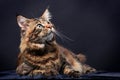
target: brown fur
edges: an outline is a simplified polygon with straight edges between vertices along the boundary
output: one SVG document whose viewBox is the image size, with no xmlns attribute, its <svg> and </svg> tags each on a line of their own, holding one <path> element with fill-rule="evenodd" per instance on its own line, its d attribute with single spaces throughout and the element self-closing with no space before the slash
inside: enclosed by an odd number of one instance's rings
<svg viewBox="0 0 120 80">
<path fill-rule="evenodd" d="M 21 38 L 20 49 L 20 53 L 18 57 L 18 65 L 16 71 L 18 74 L 23 75 L 43 75 L 47 76 L 56 75 L 60 73 L 62 73 L 70 76 L 77 77 L 78 77 L 83 74 L 91 72 L 94 72 L 95 70 L 96 69 L 92 68 L 84 63 L 86 61 L 86 57 L 82 54 L 75 55 L 73 52 L 61 46 L 56 42 L 54 32 L 53 34 L 52 29 L 54 25 L 49 21 L 50 17 L 49 13 L 48 15 L 48 10 L 46 10 L 42 16 L 38 19 L 28 19 L 22 16 L 17 16 L 18 23 L 21 28 Z"/>
</svg>

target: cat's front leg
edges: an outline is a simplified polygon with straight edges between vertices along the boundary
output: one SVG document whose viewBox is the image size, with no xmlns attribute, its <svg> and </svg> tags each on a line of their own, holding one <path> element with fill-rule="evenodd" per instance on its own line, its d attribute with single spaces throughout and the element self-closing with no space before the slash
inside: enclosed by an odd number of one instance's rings
<svg viewBox="0 0 120 80">
<path fill-rule="evenodd" d="M 71 77 L 80 77 L 82 74 L 82 72 L 74 70 L 72 67 L 73 66 L 67 65 L 64 67 L 64 69 L 63 73 Z"/>
<path fill-rule="evenodd" d="M 17 67 L 16 72 L 17 73 L 20 75 L 24 75 L 28 74 L 32 69 L 33 71 L 33 67 L 30 66 L 24 63 L 21 64 Z"/>
</svg>

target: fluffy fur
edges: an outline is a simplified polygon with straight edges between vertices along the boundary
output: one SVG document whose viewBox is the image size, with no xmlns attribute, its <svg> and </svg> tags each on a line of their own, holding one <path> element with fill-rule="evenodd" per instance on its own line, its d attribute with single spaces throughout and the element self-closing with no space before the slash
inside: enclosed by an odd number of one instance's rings
<svg viewBox="0 0 120 80">
<path fill-rule="evenodd" d="M 71 51 L 63 47 L 56 42 L 55 35 L 56 30 L 54 29 L 54 25 L 50 22 L 51 16 L 48 10 L 47 8 L 41 17 L 36 19 L 36 18 L 29 19 L 22 16 L 21 15 L 17 16 L 17 20 L 19 27 L 20 25 L 21 31 L 21 35 L 20 52 L 18 58 L 18 65 L 16 69 L 16 72 L 20 75 L 42 75 L 49 76 L 56 75 L 62 73 L 70 76 L 77 77 L 82 76 L 80 75 L 84 74 L 96 71 L 95 70 L 95 69 L 89 66 L 84 63 L 86 60 L 85 56 L 81 54 L 76 55 Z"/>
</svg>

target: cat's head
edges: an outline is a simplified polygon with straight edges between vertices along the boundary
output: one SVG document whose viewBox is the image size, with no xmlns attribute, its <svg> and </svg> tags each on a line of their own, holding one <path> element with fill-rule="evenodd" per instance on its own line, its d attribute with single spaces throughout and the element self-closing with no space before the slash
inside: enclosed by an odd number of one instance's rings
<svg viewBox="0 0 120 80">
<path fill-rule="evenodd" d="M 21 35 L 22 39 L 27 38 L 27 39 L 29 42 L 38 44 L 41 43 L 41 44 L 46 42 L 47 41 L 48 42 L 53 40 L 54 38 L 54 33 L 53 35 L 54 27 L 53 29 L 54 25 L 50 22 L 52 21 L 50 21 L 51 17 L 50 13 L 48 9 L 46 9 L 42 16 L 38 18 L 31 18 L 31 19 L 23 17 L 24 16 L 19 15 L 17 16 L 17 20 L 18 24 L 21 29 Z"/>
</svg>

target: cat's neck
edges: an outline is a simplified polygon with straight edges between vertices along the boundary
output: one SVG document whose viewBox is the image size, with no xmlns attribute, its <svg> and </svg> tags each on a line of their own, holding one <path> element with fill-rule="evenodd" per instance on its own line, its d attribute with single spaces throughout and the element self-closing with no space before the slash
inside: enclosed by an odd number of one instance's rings
<svg viewBox="0 0 120 80">
<path fill-rule="evenodd" d="M 54 36 L 51 40 L 43 42 L 44 43 L 35 43 L 30 41 L 29 38 L 25 37 L 23 38 L 21 38 L 20 48 L 20 52 L 23 53 L 27 50 L 27 51 L 32 52 L 36 52 L 34 51 L 41 52 L 48 52 L 52 51 L 56 48 L 58 47 L 56 47 L 57 45 L 55 38 Z"/>
<path fill-rule="evenodd" d="M 42 48 L 37 49 L 28 47 L 24 50 L 24 53 L 27 53 L 35 55 L 41 55 L 39 56 L 46 54 L 50 52 L 53 53 L 51 52 L 55 52 L 59 49 L 58 48 L 56 41 L 51 41 L 53 42 L 47 42 L 43 45 L 46 45 Z M 31 42 L 31 44 L 32 44 L 32 43 Z"/>
</svg>

